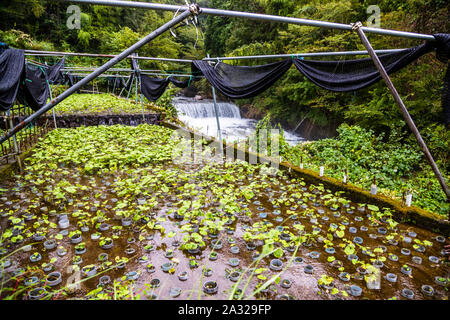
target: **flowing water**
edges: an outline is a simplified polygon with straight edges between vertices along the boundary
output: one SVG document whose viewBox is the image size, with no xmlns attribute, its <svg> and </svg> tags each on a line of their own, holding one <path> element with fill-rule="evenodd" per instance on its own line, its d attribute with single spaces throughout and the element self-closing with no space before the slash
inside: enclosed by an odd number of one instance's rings
<svg viewBox="0 0 450 320">
<path fill-rule="evenodd" d="M 215 115 L 213 100 L 196 100 L 192 98 L 178 97 L 173 100 L 174 105 L 178 112 L 178 118 L 189 126 L 205 135 L 210 136 L 218 137 L 217 122 Z M 239 109 L 235 104 L 228 102 L 217 102 L 222 137 L 230 142 L 244 140 L 249 136 L 254 133 L 257 122 L 257 120 L 245 118 L 241 117 Z M 284 137 L 289 144 L 294 145 L 305 140 L 300 136 L 284 131 Z"/>
</svg>

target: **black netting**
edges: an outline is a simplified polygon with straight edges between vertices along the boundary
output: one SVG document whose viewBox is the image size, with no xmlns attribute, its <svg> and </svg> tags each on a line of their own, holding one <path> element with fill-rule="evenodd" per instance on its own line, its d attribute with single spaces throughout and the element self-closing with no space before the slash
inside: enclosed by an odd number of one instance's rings
<svg viewBox="0 0 450 320">
<path fill-rule="evenodd" d="M 436 44 L 436 55 L 439 60 L 446 63 L 450 60 L 450 34 L 434 34 L 434 37 L 437 39 Z M 444 84 L 442 90 L 442 106 L 444 113 L 445 121 L 447 126 L 450 126 L 450 63 L 448 63 L 446 72 L 444 78 Z"/>
<path fill-rule="evenodd" d="M 444 79 L 444 84 L 442 90 L 442 106 L 444 114 L 446 125 L 449 126 L 450 124 L 450 62 L 447 66 L 447 70 Z"/>
<path fill-rule="evenodd" d="M 437 41 L 435 41 L 434 45 L 436 49 L 436 55 L 439 60 L 445 63 L 449 60 L 450 60 L 450 34 L 445 34 L 439 33 L 441 34 L 434 34 L 433 36 L 435 37 Z"/>
<path fill-rule="evenodd" d="M 371 58 L 360 59 L 339 61 L 327 61 L 303 60 L 295 58 L 294 63 L 298 70 L 311 81 L 322 88 L 337 92 L 342 92 L 355 91 L 369 86 L 380 80 L 381 76 Z M 388 73 L 391 74 L 401 69 L 433 49 L 428 43 L 412 48 L 403 50 L 399 52 L 380 55 L 379 58 Z"/>
<path fill-rule="evenodd" d="M 13 105 L 17 95 L 20 83 L 21 78 L 25 64 L 25 60 L 24 51 L 22 50 L 8 48 L 3 51 L 0 56 L 0 110 L 5 111 L 9 110 Z"/>
<path fill-rule="evenodd" d="M 64 82 L 64 76 L 61 70 L 63 67 L 64 69 L 65 62 L 65 58 L 62 58 L 59 62 L 51 66 L 47 66 L 46 65 L 45 70 L 47 74 L 47 80 L 52 84 L 60 84 Z"/>
<path fill-rule="evenodd" d="M 141 91 L 144 95 L 149 101 L 156 101 L 164 92 L 170 80 L 167 78 L 151 78 L 145 75 L 141 75 Z"/>
<path fill-rule="evenodd" d="M 215 66 L 211 66 L 207 61 L 194 60 L 192 64 L 192 71 L 193 75 L 203 74 L 213 86 L 226 96 L 233 99 L 238 99 L 254 97 L 268 88 L 274 83 L 289 69 L 292 64 L 292 59 L 279 62 L 257 66 L 231 66 L 222 62 L 218 62 Z"/>
<path fill-rule="evenodd" d="M 170 82 L 176 86 L 176 87 L 181 88 L 185 88 L 189 86 L 191 82 L 192 78 L 192 76 L 187 78 L 184 80 L 176 80 L 173 76 L 169 77 Z"/>
<path fill-rule="evenodd" d="M 191 82 L 191 77 L 188 78 L 182 81 L 177 80 L 172 77 L 164 78 L 152 78 L 145 75 L 140 75 L 141 83 L 141 91 L 147 99 L 151 101 L 155 101 L 160 98 L 165 91 L 169 83 L 170 82 L 176 86 L 180 88 L 186 88 Z"/>
<path fill-rule="evenodd" d="M 27 64 L 25 68 L 25 73 L 20 86 L 18 97 L 19 101 L 29 106 L 36 111 L 46 104 L 49 94 L 49 90 L 47 81 L 46 74 L 42 68 L 34 65 Z"/>
</svg>

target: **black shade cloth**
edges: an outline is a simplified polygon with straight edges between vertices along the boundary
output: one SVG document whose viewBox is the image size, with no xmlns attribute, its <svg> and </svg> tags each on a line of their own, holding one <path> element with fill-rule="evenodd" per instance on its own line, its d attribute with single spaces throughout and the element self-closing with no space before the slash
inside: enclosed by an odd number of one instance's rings
<svg viewBox="0 0 450 320">
<path fill-rule="evenodd" d="M 44 70 L 40 67 L 33 65 L 27 64 L 25 68 L 25 73 L 21 83 L 18 96 L 18 100 L 23 103 L 30 107 L 36 111 L 46 104 L 48 99 L 49 91 L 46 74 Z"/>
<path fill-rule="evenodd" d="M 141 82 L 140 80 L 141 86 L 141 91 L 147 99 L 151 101 L 155 101 L 160 98 L 165 91 L 169 83 L 170 82 L 176 86 L 180 88 L 186 88 L 190 84 L 192 77 L 188 77 L 187 79 L 181 81 L 175 79 L 171 76 L 167 78 L 152 78 L 145 75 L 140 76 Z"/>
<path fill-rule="evenodd" d="M 379 72 L 371 58 L 360 59 L 340 61 L 327 61 L 305 60 L 294 58 L 294 64 L 297 69 L 311 81 L 320 87 L 331 91 L 340 92 L 346 92 L 359 90 L 367 87 L 375 83 L 382 78 Z M 412 48 L 403 50 L 399 52 L 385 54 L 378 56 L 389 75 L 401 69 L 417 59 L 421 56 L 431 51 L 433 49 L 428 43 Z"/>
<path fill-rule="evenodd" d="M 141 91 L 144 95 L 149 101 L 156 101 L 165 91 L 170 80 L 167 78 L 151 78 L 145 75 L 141 75 Z"/>
<path fill-rule="evenodd" d="M 47 74 L 47 80 L 52 84 L 60 84 L 64 82 L 64 76 L 61 70 L 65 65 L 65 58 L 62 58 L 59 62 L 51 66 L 47 66 L 46 65 L 45 70 Z"/>
<path fill-rule="evenodd" d="M 442 89 L 442 99 L 441 97 L 443 111 L 446 124 L 446 126 L 450 126 L 450 62 L 447 66 L 447 70 L 444 79 L 444 85 Z"/>
<path fill-rule="evenodd" d="M 213 86 L 226 96 L 233 99 L 240 99 L 254 97 L 268 88 L 274 83 L 289 69 L 292 64 L 292 59 L 258 66 L 231 66 L 222 62 L 218 62 L 215 66 L 211 66 L 207 61 L 194 60 L 192 64 L 192 74 L 195 75 L 202 73 Z"/>
<path fill-rule="evenodd" d="M 22 50 L 7 48 L 1 53 L 0 58 L 0 110 L 5 111 L 9 110 L 13 105 L 17 95 L 20 83 L 21 76 L 22 76 L 25 64 L 25 60 L 24 51 Z"/>
<path fill-rule="evenodd" d="M 442 62 L 446 63 L 450 58 L 450 34 L 445 34 L 441 33 L 439 34 L 434 34 L 433 36 L 435 37 L 436 41 L 431 44 L 436 48 L 436 55 L 438 59 Z"/>
<path fill-rule="evenodd" d="M 436 57 L 442 62 L 447 64 L 447 69 L 444 78 L 444 84 L 442 90 L 442 106 L 444 113 L 445 121 L 447 126 L 450 126 L 450 63 L 448 63 L 450 60 L 450 34 L 434 34 L 434 36 L 437 40 L 435 45 L 436 47 Z"/>
<path fill-rule="evenodd" d="M 191 82 L 192 78 L 193 78 L 192 76 L 187 78 L 184 80 L 178 80 L 171 76 L 169 78 L 170 82 L 176 86 L 176 87 L 180 88 L 184 88 L 188 87 Z"/>
<path fill-rule="evenodd" d="M 342 61 L 326 61 L 304 60 L 294 58 L 294 64 L 298 70 L 311 81 L 322 88 L 333 91 L 340 92 L 354 91 L 365 88 L 375 83 L 382 78 L 371 58 Z M 380 55 L 379 58 L 389 75 L 403 68 L 425 54 L 435 50 L 437 58 L 446 64 L 450 56 L 450 34 L 434 34 L 436 41 L 428 41 L 421 45 L 408 49 L 403 50 L 399 52 Z M 450 78 L 448 69 L 444 81 L 444 85 L 442 95 L 442 106 L 444 110 L 446 124 L 450 123 L 450 95 L 449 90 Z"/>
</svg>

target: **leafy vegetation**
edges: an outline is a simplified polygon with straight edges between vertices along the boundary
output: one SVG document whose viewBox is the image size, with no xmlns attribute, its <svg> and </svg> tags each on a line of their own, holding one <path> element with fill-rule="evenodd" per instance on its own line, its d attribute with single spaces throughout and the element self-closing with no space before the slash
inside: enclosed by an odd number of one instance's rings
<svg viewBox="0 0 450 320">
<path fill-rule="evenodd" d="M 56 113 L 65 115 L 70 114 L 113 114 L 142 113 L 142 108 L 141 103 L 135 104 L 134 100 L 128 100 L 123 98 L 119 98 L 111 94 L 73 94 L 56 106 L 55 111 Z M 146 112 L 152 111 L 156 111 L 160 112 L 164 110 L 152 104 L 145 104 L 144 107 Z"/>
<path fill-rule="evenodd" d="M 115 114 L 138 113 L 142 113 L 142 107 L 140 103 L 136 105 L 133 100 L 122 99 L 110 94 L 73 94 L 56 106 L 55 109 L 56 114 L 61 114 L 65 115 L 70 114 Z M 153 111 L 160 111 L 164 110 L 152 104 L 145 104 L 144 107 L 146 112 Z"/>
<path fill-rule="evenodd" d="M 450 210 L 450 206 L 446 201 L 446 197 L 420 149 L 414 141 L 402 142 L 400 136 L 392 134 L 387 140 L 383 135 L 376 135 L 373 131 L 364 129 L 358 126 L 351 126 L 344 124 L 338 128 L 339 136 L 334 139 L 326 139 L 298 145 L 294 147 L 286 145 L 284 155 L 286 159 L 294 164 L 299 165 L 302 159 L 305 167 L 318 171 L 322 164 L 325 168 L 325 174 L 342 180 L 346 170 L 350 183 L 358 185 L 368 190 L 375 179 L 380 192 L 400 200 L 404 197 L 406 192 L 413 192 L 414 198 L 414 204 L 427 210 L 441 214 L 446 217 Z M 450 135 L 442 126 L 433 130 L 428 130 L 427 139 L 430 143 L 430 148 L 437 151 L 437 162 L 449 181 L 450 175 L 447 169 L 449 164 L 448 156 L 450 149 Z M 430 136 L 430 133 L 440 132 L 441 136 Z M 445 140 L 448 144 L 442 144 Z"/>
</svg>

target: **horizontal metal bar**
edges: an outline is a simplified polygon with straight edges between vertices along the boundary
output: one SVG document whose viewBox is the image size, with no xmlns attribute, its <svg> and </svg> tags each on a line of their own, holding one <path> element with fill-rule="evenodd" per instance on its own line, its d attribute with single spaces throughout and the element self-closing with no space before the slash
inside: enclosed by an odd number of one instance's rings
<svg viewBox="0 0 450 320">
<path fill-rule="evenodd" d="M 92 71 L 96 70 L 96 68 L 84 67 L 66 67 L 61 69 L 61 71 L 66 72 L 81 72 Z M 178 74 L 184 74 L 187 72 L 183 71 L 168 71 L 156 69 L 140 69 L 140 73 L 147 72 L 161 73 Z M 128 68 L 112 68 L 107 71 L 109 72 L 126 72 L 130 73 L 135 71 L 135 70 Z"/>
<path fill-rule="evenodd" d="M 60 57 L 67 56 L 93 57 L 94 58 L 113 58 L 117 55 L 105 54 L 81 53 L 49 51 L 28 50 L 24 50 L 26 56 Z M 144 60 L 159 61 L 172 62 L 187 63 L 191 63 L 193 60 L 184 59 L 166 58 L 151 57 L 139 56 L 135 56 L 131 55 L 125 58 L 129 59 Z"/>
<path fill-rule="evenodd" d="M 90 71 L 94 71 L 97 69 L 95 68 L 82 68 L 74 67 L 76 68 L 70 67 L 64 67 L 66 68 L 62 68 L 61 71 L 66 72 L 72 72 L 77 71 L 75 72 L 81 71 L 79 72 Z M 109 72 L 130 72 L 134 71 L 132 69 L 120 68 L 115 68 L 117 69 L 112 68 L 107 71 Z"/>
<path fill-rule="evenodd" d="M 307 19 L 261 14 L 209 8 L 202 8 L 200 13 L 208 15 L 243 18 L 255 20 L 268 21 L 293 24 L 335 29 L 352 31 L 352 25 L 337 23 L 320 21 Z M 185 6 L 181 7 L 181 6 L 144 2 L 109 0 L 58 0 L 61 1 L 97 5 L 136 8 L 181 12 L 186 10 Z M 435 41 L 435 38 L 431 35 L 400 31 L 368 27 L 362 27 L 364 32 L 369 33 L 418 39 Z"/>
<path fill-rule="evenodd" d="M 366 51 L 340 51 L 336 52 L 327 52 L 305 53 L 286 54 L 264 55 L 245 56 L 227 57 L 205 58 L 202 60 L 209 61 L 235 60 L 261 59 L 283 58 L 298 57 L 314 57 L 337 56 L 347 56 L 366 55 L 370 54 Z M 378 54 L 392 53 L 399 52 L 406 49 L 387 49 L 385 50 L 374 50 Z"/>
<path fill-rule="evenodd" d="M 167 76 L 176 77 L 190 77 L 192 76 L 194 78 L 201 78 L 204 76 L 194 76 L 190 74 L 179 74 L 161 73 L 141 72 L 141 74 L 159 76 Z M 124 77 L 126 76 L 116 75 L 109 75 L 101 74 L 103 75 L 99 75 L 97 78 L 116 77 Z M 83 77 L 87 76 L 91 73 L 70 73 L 70 75 L 74 76 L 78 76 Z"/>
</svg>

